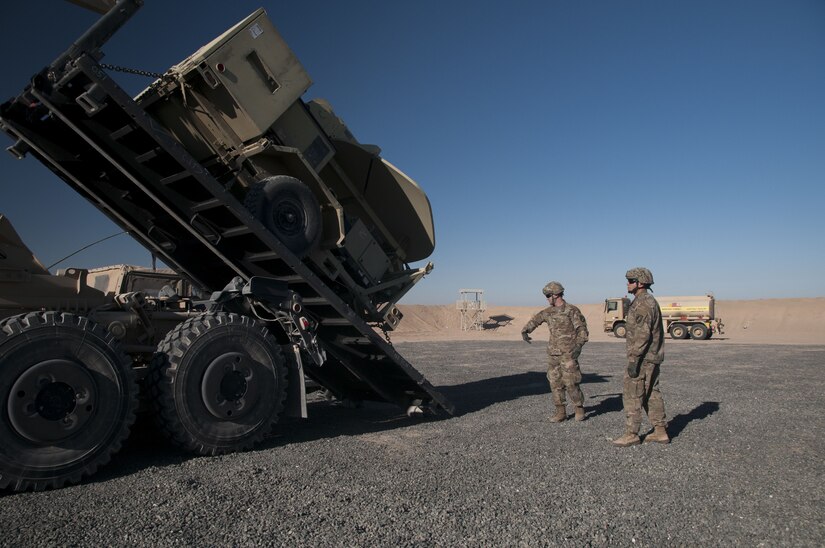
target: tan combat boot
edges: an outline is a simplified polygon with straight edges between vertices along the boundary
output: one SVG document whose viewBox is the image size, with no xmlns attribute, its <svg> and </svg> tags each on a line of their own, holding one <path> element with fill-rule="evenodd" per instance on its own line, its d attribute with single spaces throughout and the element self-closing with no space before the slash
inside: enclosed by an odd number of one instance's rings
<svg viewBox="0 0 825 548">
<path fill-rule="evenodd" d="M 575 420 L 580 422 L 585 420 L 585 411 L 583 407 L 584 406 L 576 406 L 575 409 Z"/>
<path fill-rule="evenodd" d="M 654 426 L 654 431 L 646 436 L 645 435 L 644 443 L 652 442 L 656 442 L 664 444 L 667 444 L 671 441 L 664 426 Z"/>
<path fill-rule="evenodd" d="M 556 405 L 556 409 L 555 414 L 550 417 L 550 422 L 561 422 L 566 420 L 566 407 L 562 405 Z"/>
<path fill-rule="evenodd" d="M 612 441 L 613 444 L 619 447 L 626 447 L 640 444 L 641 440 L 637 434 L 629 432 L 627 432 L 622 436 Z"/>
</svg>

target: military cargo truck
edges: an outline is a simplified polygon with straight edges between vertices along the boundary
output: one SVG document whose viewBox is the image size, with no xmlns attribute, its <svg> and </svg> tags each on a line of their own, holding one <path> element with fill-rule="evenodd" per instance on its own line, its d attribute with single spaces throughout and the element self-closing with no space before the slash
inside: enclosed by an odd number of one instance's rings
<svg viewBox="0 0 825 548">
<path fill-rule="evenodd" d="M 281 415 L 306 416 L 303 379 L 307 377 L 341 400 L 391 402 L 411 413 L 426 410 L 452 412 L 452 405 L 390 345 L 389 333 L 401 319 L 396 302 L 433 268 L 410 265 L 431 255 L 435 242 L 430 203 L 418 184 L 380 156 L 380 148 L 359 143 L 326 101 L 302 101 L 311 80 L 261 9 L 169 70 L 133 99 L 115 81 L 112 67 L 102 64 L 102 45 L 140 8 L 141 0 L 121 0 L 49 66 L 37 73 L 20 95 L 0 105 L 0 128 L 15 141 L 8 151 L 20 158 L 32 155 L 170 267 L 180 279 L 212 296 L 162 336 L 149 359 L 143 396 L 150 401 L 163 433 L 182 448 L 208 455 L 251 447 L 268 433 Z M 125 332 L 105 321 L 95 322 L 102 310 L 58 302 L 37 304 L 0 322 L 0 402 L 9 412 L 0 416 L 0 486 L 19 490 L 59 486 L 92 473 L 114 453 L 128 434 L 136 403 L 136 371 L 147 357 L 127 338 L 147 324 L 139 316 L 145 307 L 133 304 Z M 89 272 L 75 270 L 74 275 L 89 281 Z M 47 276 L 35 268 L 28 274 Z"/>
<path fill-rule="evenodd" d="M 711 338 L 714 333 L 723 334 L 723 323 L 715 314 L 715 298 L 711 295 L 703 296 L 654 296 L 661 307 L 664 330 L 674 339 L 685 339 L 689 336 L 695 340 L 703 340 Z M 630 298 L 606 298 L 604 309 L 604 332 L 613 332 L 618 338 L 624 338 L 626 334 L 626 318 L 627 310 L 630 304 Z"/>
<path fill-rule="evenodd" d="M 170 269 L 149 269 L 131 265 L 116 265 L 89 269 L 79 268 L 65 268 L 52 275 L 23 242 L 6 216 L 0 213 L 0 320 L 34 311 L 59 311 L 82 316 L 102 326 L 118 340 L 122 349 L 133 359 L 133 366 L 144 368 L 148 366 L 160 342 L 169 331 L 182 322 L 205 311 L 208 301 L 197 288 Z"/>
</svg>

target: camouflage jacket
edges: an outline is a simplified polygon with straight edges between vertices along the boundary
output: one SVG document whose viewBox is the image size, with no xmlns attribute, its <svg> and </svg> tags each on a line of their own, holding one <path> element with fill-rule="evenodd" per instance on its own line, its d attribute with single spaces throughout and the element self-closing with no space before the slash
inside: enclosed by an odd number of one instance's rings
<svg viewBox="0 0 825 548">
<path fill-rule="evenodd" d="M 640 364 L 644 361 L 660 364 L 664 358 L 664 333 L 660 306 L 652 295 L 645 290 L 636 295 L 627 311 L 626 322 L 626 344 L 627 356 L 630 363 Z"/>
<path fill-rule="evenodd" d="M 577 307 L 565 302 L 561 307 L 547 307 L 533 316 L 522 329 L 522 333 L 530 333 L 544 322 L 548 325 L 549 331 L 548 354 L 553 355 L 571 354 L 582 349 L 581 348 L 588 340 L 589 335 L 585 318 Z"/>
</svg>

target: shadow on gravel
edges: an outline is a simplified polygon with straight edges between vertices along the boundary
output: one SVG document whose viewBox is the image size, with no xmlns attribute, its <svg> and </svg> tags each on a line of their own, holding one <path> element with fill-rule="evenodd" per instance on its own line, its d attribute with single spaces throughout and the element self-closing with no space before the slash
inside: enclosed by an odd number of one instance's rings
<svg viewBox="0 0 825 548">
<path fill-rule="evenodd" d="M 513 400 L 525 396 L 530 396 L 550 392 L 545 374 L 537 372 L 529 372 L 492 378 L 451 386 L 441 386 L 436 388 L 441 392 L 456 406 L 454 416 L 460 416 L 480 410 L 496 403 Z"/>
<path fill-rule="evenodd" d="M 395 405 L 383 403 L 367 402 L 356 408 L 344 406 L 340 403 L 323 400 L 309 403 L 309 419 L 282 419 L 276 426 L 273 432 L 249 452 L 265 450 L 285 444 L 302 443 L 322 439 L 386 431 L 415 425 L 427 420 L 438 420 L 443 417 L 409 417 Z M 148 469 L 179 465 L 200 456 L 177 448 L 164 438 L 149 417 L 139 417 L 121 451 L 114 456 L 113 460 L 90 478 L 86 478 L 82 483 L 94 484 L 133 474 Z"/>
<path fill-rule="evenodd" d="M 601 400 L 594 406 L 589 406 L 585 403 L 586 410 L 588 411 L 587 418 L 592 418 L 602 414 L 613 412 L 622 411 L 623 409 L 622 394 L 604 394 L 589 396 L 585 393 L 585 399 L 592 399 L 604 397 L 605 399 Z"/>
<path fill-rule="evenodd" d="M 321 401 L 309 402 L 309 419 L 285 419 L 278 423 L 274 432 L 253 450 L 264 450 L 284 444 L 308 442 L 321 439 L 388 431 L 416 425 L 423 421 L 449 420 L 449 415 L 421 417 L 409 417 L 395 405 L 367 401 L 358 408 L 346 407 L 339 402 Z M 148 417 L 139 417 L 121 451 L 116 454 L 111 462 L 91 478 L 85 479 L 83 483 L 97 483 L 132 474 L 153 467 L 175 466 L 199 456 L 178 449 L 165 440 Z M 551 393 L 544 372 L 527 372 L 448 386 L 435 387 L 455 405 L 455 417 L 478 411 L 495 404 L 525 397 Z M 621 408 L 621 397 L 602 400 L 596 407 L 590 408 L 592 416 Z M 582 384 L 606 383 L 610 376 L 588 373 L 583 375 Z"/>
<path fill-rule="evenodd" d="M 455 406 L 455 417 L 478 411 L 494 404 L 517 399 L 523 397 L 551 393 L 545 373 L 530 372 L 486 379 L 458 385 L 437 387 Z M 583 375 L 582 384 L 599 383 L 608 382 L 606 376 L 598 374 L 588 373 Z"/>
<path fill-rule="evenodd" d="M 448 415 L 431 416 L 423 418 L 409 418 L 394 405 L 371 402 L 367 402 L 358 408 L 349 408 L 337 402 L 321 401 L 310 405 L 309 418 L 300 421 L 288 420 L 281 423 L 276 427 L 276 434 L 260 445 L 262 449 L 284 443 L 299 443 L 320 439 L 387 431 L 414 425 L 424 420 L 437 421 L 450 419 Z M 545 373 L 540 372 L 529 372 L 485 379 L 451 386 L 439 386 L 435 388 L 455 405 L 454 418 L 475 412 L 497 403 L 509 401 L 528 396 L 546 394 L 550 392 Z M 608 382 L 608 376 L 593 373 L 583 375 L 583 384 Z"/>
<path fill-rule="evenodd" d="M 409 427 L 425 421 L 449 420 L 449 415 L 409 417 L 395 405 L 375 402 L 364 402 L 361 406 L 353 407 L 320 398 L 308 403 L 308 419 L 282 419 L 276 426 L 274 432 L 253 450 L 264 450 L 284 444 L 303 443 L 342 436 L 354 436 Z M 87 478 L 83 483 L 97 483 L 132 474 L 148 468 L 178 465 L 197 456 L 178 449 L 163 438 L 150 418 L 141 416 L 133 427 L 129 438 L 110 463 L 91 478 Z M 549 393 L 545 373 L 531 372 L 436 388 L 455 404 L 455 417 L 476 411 L 496 403 L 533 395 Z M 606 382 L 606 378 L 596 374 L 584 375 L 583 382 Z"/>
<path fill-rule="evenodd" d="M 110 462 L 101 468 L 99 472 L 90 477 L 83 480 L 80 484 L 93 484 L 133 474 L 151 467 L 164 467 L 172 465 L 178 465 L 197 456 L 186 452 L 172 445 L 158 430 L 150 416 L 140 415 L 131 429 L 130 435 L 119 452 L 115 454 Z"/>
<path fill-rule="evenodd" d="M 90 477 L 86 477 L 78 484 L 82 486 L 103 483 L 118 478 L 130 475 L 151 467 L 162 467 L 179 464 L 189 458 L 193 457 L 172 446 L 162 437 L 148 417 L 139 416 L 121 450 L 114 454 L 109 462 L 99 468 L 97 472 Z M 0 499 L 8 496 L 21 495 L 10 490 L 0 491 Z M 63 488 L 71 489 L 71 483 Z M 0 545 L 6 545 L 1 541 Z"/>
<path fill-rule="evenodd" d="M 704 419 L 716 412 L 721 408 L 719 402 L 704 402 L 688 413 L 682 414 L 676 416 L 668 422 L 667 430 L 671 439 L 676 438 L 690 422 Z"/>
<path fill-rule="evenodd" d="M 276 426 L 274 434 L 265 439 L 258 447 L 262 449 L 276 446 L 283 443 L 300 443 L 322 439 L 365 434 L 385 431 L 412 426 L 428 420 L 441 420 L 440 416 L 408 417 L 405 412 L 394 405 L 375 402 L 366 402 L 361 406 L 356 408 L 345 406 L 338 402 L 318 402 L 309 406 L 307 419 L 285 419 Z"/>
</svg>

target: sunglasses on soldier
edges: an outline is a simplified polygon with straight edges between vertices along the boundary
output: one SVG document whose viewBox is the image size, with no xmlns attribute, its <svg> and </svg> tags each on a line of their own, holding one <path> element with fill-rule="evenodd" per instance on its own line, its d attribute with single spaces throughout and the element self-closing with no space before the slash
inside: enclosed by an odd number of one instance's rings
<svg viewBox="0 0 825 548">
<path fill-rule="evenodd" d="M 627 279 L 627 281 L 628 284 L 633 284 L 638 283 L 638 280 L 635 278 L 631 278 Z"/>
</svg>

